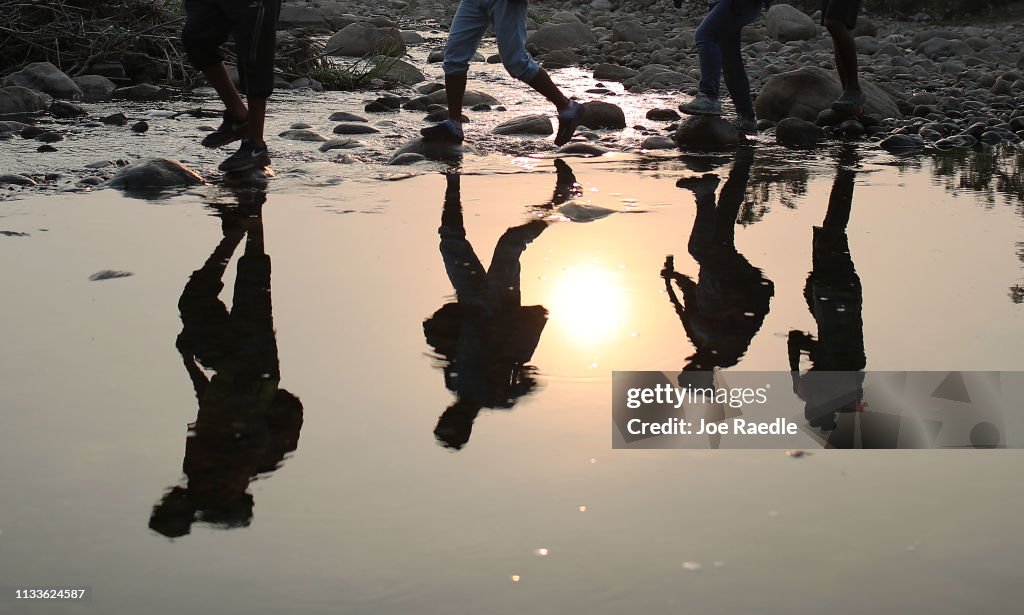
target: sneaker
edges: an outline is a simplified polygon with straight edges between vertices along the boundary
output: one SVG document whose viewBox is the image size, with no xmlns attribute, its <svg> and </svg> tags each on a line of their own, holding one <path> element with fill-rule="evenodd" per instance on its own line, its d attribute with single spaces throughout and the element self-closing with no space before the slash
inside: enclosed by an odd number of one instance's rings
<svg viewBox="0 0 1024 615">
<path fill-rule="evenodd" d="M 836 101 L 832 103 L 831 108 L 836 111 L 858 115 L 862 114 L 863 108 L 866 98 L 862 91 L 854 91 L 846 90 Z"/>
<path fill-rule="evenodd" d="M 449 119 L 420 130 L 424 141 L 443 142 L 447 142 L 460 144 L 464 141 L 463 131 L 461 125 Z"/>
<path fill-rule="evenodd" d="M 709 196 L 713 197 L 720 181 L 718 176 L 713 173 L 707 173 L 701 176 L 691 176 L 680 178 L 676 184 L 677 187 L 691 190 L 696 197 Z"/>
<path fill-rule="evenodd" d="M 711 115 L 718 116 L 722 114 L 721 103 L 717 100 L 711 98 L 700 91 L 695 98 L 688 103 L 680 104 L 678 107 L 681 112 L 691 115 Z"/>
<path fill-rule="evenodd" d="M 201 143 L 204 147 L 211 148 L 217 148 L 231 143 L 244 137 L 247 126 L 247 120 L 238 120 L 225 111 L 223 115 L 222 125 L 202 139 Z"/>
<path fill-rule="evenodd" d="M 271 162 L 266 145 L 265 144 L 257 145 L 248 139 L 243 139 L 237 152 L 232 155 L 219 165 L 219 170 L 226 173 L 232 173 L 269 166 Z"/>
<path fill-rule="evenodd" d="M 558 113 L 558 127 L 554 142 L 556 146 L 561 146 L 569 142 L 582 121 L 584 113 L 584 105 L 570 99 L 569 105 Z"/>
<path fill-rule="evenodd" d="M 738 131 L 748 136 L 758 136 L 758 127 L 755 119 L 740 117 L 732 121 L 732 123 Z"/>
</svg>

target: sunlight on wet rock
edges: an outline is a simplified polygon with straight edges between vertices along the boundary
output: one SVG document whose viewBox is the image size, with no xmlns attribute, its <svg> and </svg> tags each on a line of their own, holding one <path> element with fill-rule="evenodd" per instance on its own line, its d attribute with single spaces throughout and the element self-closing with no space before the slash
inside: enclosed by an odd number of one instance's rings
<svg viewBox="0 0 1024 615">
<path fill-rule="evenodd" d="M 595 205 L 581 204 L 573 202 L 562 206 L 557 210 L 560 215 L 571 221 L 576 222 L 583 223 L 595 221 L 615 213 L 617 211 Z"/>
</svg>

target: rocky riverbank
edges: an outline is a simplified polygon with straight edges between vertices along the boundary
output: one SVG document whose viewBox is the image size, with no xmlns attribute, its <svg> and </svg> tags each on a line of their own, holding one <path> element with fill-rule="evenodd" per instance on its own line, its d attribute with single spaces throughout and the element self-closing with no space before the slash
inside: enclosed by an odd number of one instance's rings
<svg viewBox="0 0 1024 615">
<path fill-rule="evenodd" d="M 1018 147 L 1024 137 L 1024 28 L 1020 22 L 967 24 L 902 21 L 879 15 L 862 15 L 855 33 L 868 100 L 865 116 L 844 118 L 827 109 L 840 91 L 833 72 L 831 41 L 817 18 L 786 4 L 777 4 L 743 33 L 744 50 L 762 132 L 756 143 L 809 149 L 840 138 L 903 155 L 927 149 L 969 148 L 998 143 Z M 281 49 L 294 49 L 297 41 L 319 41 L 335 58 L 333 66 L 370 71 L 360 92 L 323 92 L 324 64 L 311 65 L 309 75 L 280 75 L 270 124 L 275 160 L 302 163 L 410 164 L 460 153 L 426 148 L 413 137 L 426 120 L 436 119 L 444 98 L 440 83 L 444 36 L 456 3 L 429 0 L 349 1 L 290 3 L 281 11 Z M 528 48 L 576 98 L 593 102 L 582 132 L 562 153 L 592 155 L 615 150 L 681 149 L 691 151 L 729 148 L 744 139 L 728 123 L 699 119 L 681 123 L 675 105 L 695 92 L 699 73 L 692 35 L 704 13 L 703 2 L 676 10 L 668 0 L 578 1 L 530 4 Z M 216 103 L 207 87 L 187 92 L 153 77 L 159 72 L 107 59 L 74 79 L 52 64 L 36 63 L 5 74 L 0 91 L 0 150 L 11 152 L 0 165 L 0 182 L 7 191 L 40 184 L 83 190 L 106 183 L 122 165 L 150 156 L 183 158 L 203 175 L 221 153 L 192 152 L 186 144 L 212 125 Z M 503 74 L 493 41 L 486 42 L 473 69 L 475 93 L 467 100 L 471 152 L 520 154 L 550 150 L 551 111 Z M 181 146 L 165 148 L 152 137 L 184 138 Z"/>
</svg>

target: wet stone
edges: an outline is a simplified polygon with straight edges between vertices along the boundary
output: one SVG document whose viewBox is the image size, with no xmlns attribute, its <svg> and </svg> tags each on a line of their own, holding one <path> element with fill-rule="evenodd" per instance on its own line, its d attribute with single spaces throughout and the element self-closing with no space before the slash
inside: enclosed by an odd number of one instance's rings
<svg viewBox="0 0 1024 615">
<path fill-rule="evenodd" d="M 145 121 L 139 121 L 131 127 L 131 130 L 136 133 L 143 133 L 149 130 L 149 124 Z"/>
<path fill-rule="evenodd" d="M 372 134 L 381 132 L 376 128 L 367 124 L 349 123 L 344 123 L 336 126 L 332 131 L 336 134 Z"/>
<path fill-rule="evenodd" d="M 100 120 L 105 124 L 110 125 L 125 126 L 128 122 L 128 118 L 122 113 L 119 112 L 114 114 L 108 115 Z"/>
<path fill-rule="evenodd" d="M 329 121 L 342 122 L 369 122 L 366 118 L 358 115 L 346 112 L 335 112 L 329 117 Z"/>
<path fill-rule="evenodd" d="M 47 131 L 39 134 L 33 139 L 45 143 L 53 143 L 63 141 L 65 137 L 62 133 L 57 132 L 53 131 Z"/>
</svg>

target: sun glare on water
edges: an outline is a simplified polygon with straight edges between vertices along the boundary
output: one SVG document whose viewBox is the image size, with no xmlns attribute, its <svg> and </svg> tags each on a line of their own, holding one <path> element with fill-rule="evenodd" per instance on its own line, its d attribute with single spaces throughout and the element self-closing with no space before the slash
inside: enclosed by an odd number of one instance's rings
<svg viewBox="0 0 1024 615">
<path fill-rule="evenodd" d="M 547 303 L 551 314 L 551 323 L 561 331 L 570 343 L 581 346 L 595 346 L 609 342 L 619 336 L 623 327 L 627 304 L 626 292 L 621 283 L 622 274 L 616 269 L 609 269 L 592 263 L 565 268 L 556 279 Z"/>
</svg>

